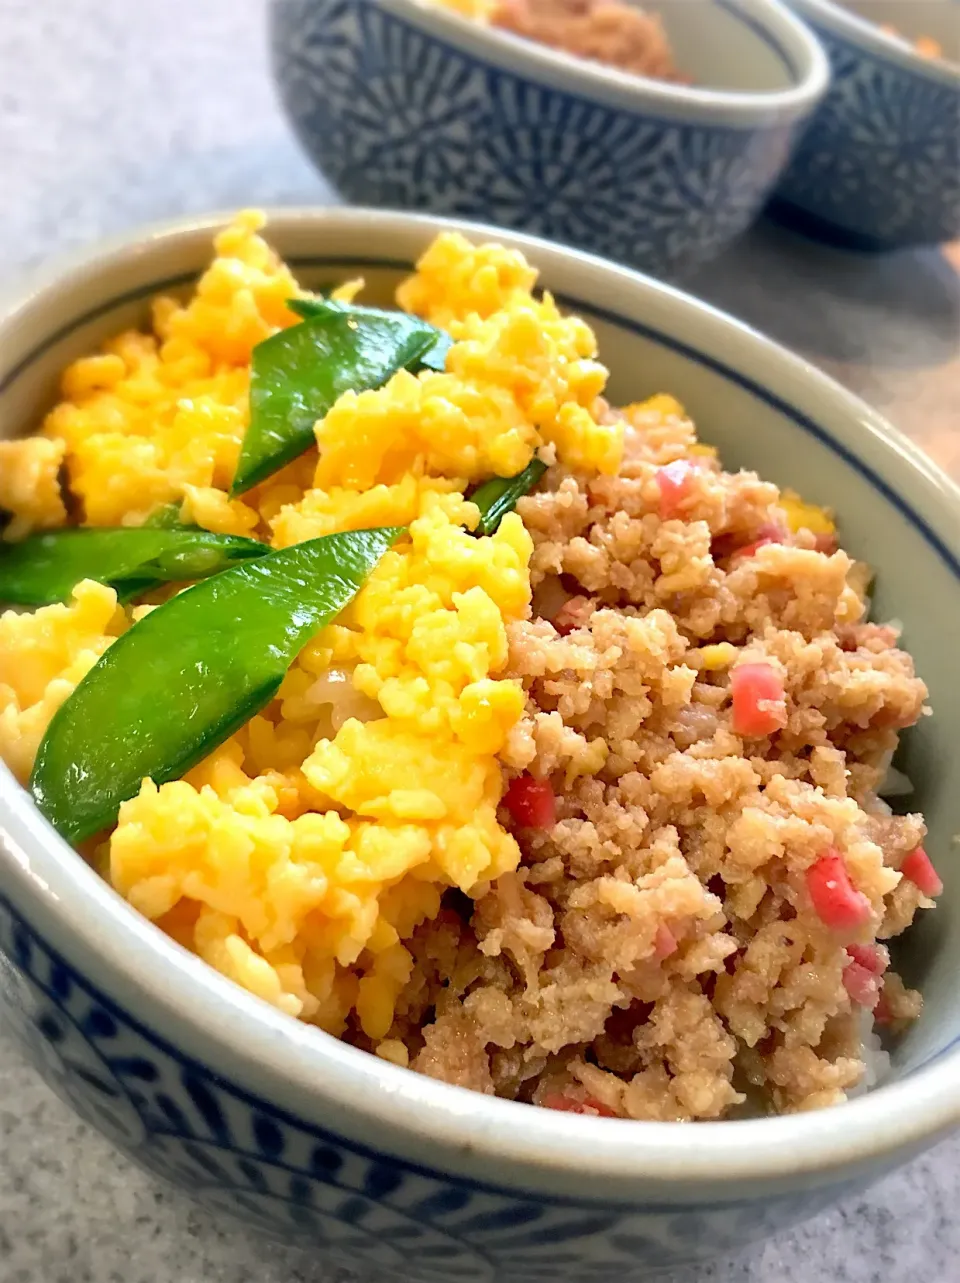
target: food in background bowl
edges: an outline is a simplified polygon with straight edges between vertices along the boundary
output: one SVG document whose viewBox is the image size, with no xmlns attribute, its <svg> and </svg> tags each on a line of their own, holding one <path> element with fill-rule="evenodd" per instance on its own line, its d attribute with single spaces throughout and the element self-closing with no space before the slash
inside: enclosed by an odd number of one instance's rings
<svg viewBox="0 0 960 1283">
<path fill-rule="evenodd" d="M 682 82 L 687 79 L 676 66 L 668 37 L 660 17 L 618 0 L 432 0 L 432 2 L 513 33 L 571 54 L 640 75 L 670 81 Z"/>
<path fill-rule="evenodd" d="M 45 812 L 137 909 L 226 975 L 278 1008 L 390 1060 L 452 1083 L 566 1111 L 659 1120 L 723 1117 L 741 1109 L 790 1110 L 833 1104 L 877 1071 L 872 1021 L 895 1028 L 918 1014 L 921 1001 L 890 968 L 886 946 L 940 890 L 918 815 L 895 816 L 879 796 L 900 731 L 923 714 L 926 691 L 891 626 L 866 623 L 869 573 L 839 549 L 831 516 L 747 472 L 727 473 L 670 396 L 613 409 L 590 326 L 533 292 L 537 276 L 518 252 L 441 234 L 396 293 L 401 312 L 361 306 L 357 280 L 324 297 L 306 295 L 244 214 L 217 237 L 217 256 L 187 303 L 158 299 L 151 333 L 126 332 L 71 366 L 39 436 L 0 445 L 13 541 L 0 561 L 0 593 L 39 610 L 0 619 L 0 750 Z"/>
<path fill-rule="evenodd" d="M 886 34 L 898 39 L 905 40 L 912 45 L 915 51 L 923 57 L 938 59 L 944 57 L 944 52 L 942 44 L 932 37 L 922 35 L 912 39 L 904 36 L 893 24 L 881 23 L 878 28 Z"/>
</svg>

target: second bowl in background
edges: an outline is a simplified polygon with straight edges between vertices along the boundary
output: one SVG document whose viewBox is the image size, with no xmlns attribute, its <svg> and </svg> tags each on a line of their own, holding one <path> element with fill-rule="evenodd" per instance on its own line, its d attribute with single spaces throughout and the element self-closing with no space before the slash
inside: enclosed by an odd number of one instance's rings
<svg viewBox="0 0 960 1283">
<path fill-rule="evenodd" d="M 790 0 L 827 49 L 834 73 L 829 94 L 816 114 L 776 192 L 774 213 L 813 234 L 855 249 L 884 250 L 944 242 L 960 235 L 960 8 L 955 0 L 859 0 L 841 5 L 828 0 Z M 943 56 L 921 55 L 913 45 L 919 37 Z"/>
<path fill-rule="evenodd" d="M 753 221 L 784 168 L 797 137 L 826 89 L 829 75 L 825 55 L 809 31 L 776 0 L 662 0 L 658 6 L 679 63 L 694 81 L 691 87 L 641 78 L 493 30 L 419 0 L 272 0 L 271 49 L 281 99 L 308 154 L 343 195 L 353 202 L 466 216 L 532 232 L 633 264 L 657 275 L 674 275 L 714 256 Z"/>
</svg>

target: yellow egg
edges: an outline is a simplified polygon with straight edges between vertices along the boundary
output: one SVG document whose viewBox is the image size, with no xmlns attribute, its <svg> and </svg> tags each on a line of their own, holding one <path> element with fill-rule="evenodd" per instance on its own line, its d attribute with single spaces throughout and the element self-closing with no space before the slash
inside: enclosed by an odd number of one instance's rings
<svg viewBox="0 0 960 1283">
<path fill-rule="evenodd" d="M 736 647 L 729 643 L 719 643 L 703 647 L 699 653 L 700 667 L 707 671 L 720 671 L 730 667 L 736 659 L 739 653 Z"/>
<path fill-rule="evenodd" d="M 0 509 L 13 515 L 3 532 L 4 540 L 17 540 L 35 530 L 53 528 L 63 525 L 68 517 L 60 492 L 59 471 L 67 448 L 61 439 L 35 438 L 0 442 Z"/>
<path fill-rule="evenodd" d="M 829 535 L 835 533 L 836 527 L 828 510 L 805 502 L 794 491 L 786 490 L 781 493 L 780 505 L 785 514 L 790 530 L 795 533 L 805 528 L 815 535 Z"/>
</svg>

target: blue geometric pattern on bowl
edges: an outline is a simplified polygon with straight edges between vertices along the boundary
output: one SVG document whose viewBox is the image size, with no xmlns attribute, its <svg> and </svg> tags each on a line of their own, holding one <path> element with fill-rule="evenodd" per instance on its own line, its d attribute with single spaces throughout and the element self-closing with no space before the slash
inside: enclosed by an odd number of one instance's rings
<svg viewBox="0 0 960 1283">
<path fill-rule="evenodd" d="M 735 128 L 654 118 L 648 111 L 623 111 L 518 76 L 481 61 L 364 0 L 275 0 L 271 12 L 274 69 L 281 97 L 303 145 L 325 175 L 353 202 L 458 215 L 530 232 L 667 275 L 714 256 L 752 221 L 784 166 L 795 127 Z"/>
<path fill-rule="evenodd" d="M 210 1209 L 239 1215 L 250 1229 L 318 1250 L 375 1278 L 406 1283 L 629 1283 L 694 1256 L 725 1256 L 832 1203 L 850 1188 L 837 1186 L 769 1201 L 618 1209 L 580 1201 L 523 1196 L 407 1163 L 295 1118 L 242 1090 L 165 1042 L 87 982 L 27 925 L 6 899 L 0 895 L 0 1027 L 14 1038 L 51 1087 L 81 1115 L 136 1161 L 185 1190 Z"/>
<path fill-rule="evenodd" d="M 960 234 L 960 90 L 875 55 L 810 22 L 829 55 L 834 81 L 775 193 L 774 212 L 833 239 L 875 249 L 945 242 Z"/>
</svg>

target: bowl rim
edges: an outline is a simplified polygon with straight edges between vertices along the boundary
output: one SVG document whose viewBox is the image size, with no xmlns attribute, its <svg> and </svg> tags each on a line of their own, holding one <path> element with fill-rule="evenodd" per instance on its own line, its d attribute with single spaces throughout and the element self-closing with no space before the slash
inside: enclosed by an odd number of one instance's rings
<svg viewBox="0 0 960 1283">
<path fill-rule="evenodd" d="M 789 0 L 802 17 L 812 23 L 820 20 L 829 32 L 867 50 L 879 60 L 928 79 L 943 81 L 960 90 L 960 63 L 948 57 L 924 58 L 916 51 L 908 37 L 897 36 L 884 31 L 878 24 L 833 0 Z M 960 12 L 956 19 L 960 23 Z"/>
<path fill-rule="evenodd" d="M 604 101 L 628 110 L 642 105 L 676 117 L 716 121 L 718 111 L 723 125 L 744 127 L 760 116 L 788 120 L 806 116 L 828 88 L 831 74 L 827 55 L 811 30 L 780 0 L 711 0 L 751 27 L 769 44 L 773 43 L 780 57 L 788 64 L 794 83 L 782 90 L 730 90 L 681 85 L 636 75 L 558 50 L 478 22 L 428 0 L 366 0 L 375 6 L 466 52 L 521 76 L 531 77 L 567 92 L 578 92 L 587 99 Z M 795 62 L 785 56 L 784 44 Z"/>
<path fill-rule="evenodd" d="M 384 1137 L 383 1149 L 410 1165 L 408 1154 L 428 1152 L 431 1171 L 461 1172 L 468 1157 L 497 1172 L 500 1185 L 538 1192 L 572 1180 L 580 1191 L 586 1177 L 626 1207 L 639 1190 L 669 1192 L 691 1181 L 713 1186 L 730 1180 L 777 1181 L 813 1173 L 841 1176 L 921 1146 L 960 1123 L 960 1039 L 903 1079 L 832 1109 L 781 1117 L 681 1125 L 584 1117 L 531 1108 L 423 1077 L 351 1046 L 279 1012 L 221 975 L 136 913 L 47 823 L 5 766 L 0 766 L 0 882 L 16 902 L 33 903 L 51 929 L 44 938 L 64 955 L 94 959 L 97 985 L 134 1025 L 149 1018 L 148 1036 L 175 1049 L 198 1046 L 222 1052 L 221 1061 L 201 1062 L 231 1086 L 298 1102 L 297 1123 L 350 1117 L 353 1128 Z M 695 314 L 741 346 L 766 387 L 805 388 L 824 400 L 867 454 L 878 451 L 890 468 L 904 469 L 901 484 L 915 506 L 933 515 L 932 528 L 954 563 L 960 563 L 960 490 L 932 461 L 867 405 L 804 360 L 736 319 L 677 288 L 586 253 L 465 220 L 343 207 L 268 209 L 268 223 L 283 234 L 353 235 L 372 253 L 375 238 L 388 248 L 450 228 L 474 237 L 495 236 L 531 255 L 540 267 L 566 267 L 584 279 L 605 277 L 608 297 L 631 294 L 636 305 L 665 305 L 676 315 Z M 158 223 L 72 254 L 30 276 L 0 303 L 0 344 L 33 311 L 58 318 L 57 295 L 61 285 L 90 288 L 105 272 L 138 271 L 166 246 L 206 244 L 232 214 L 217 212 Z"/>
</svg>

